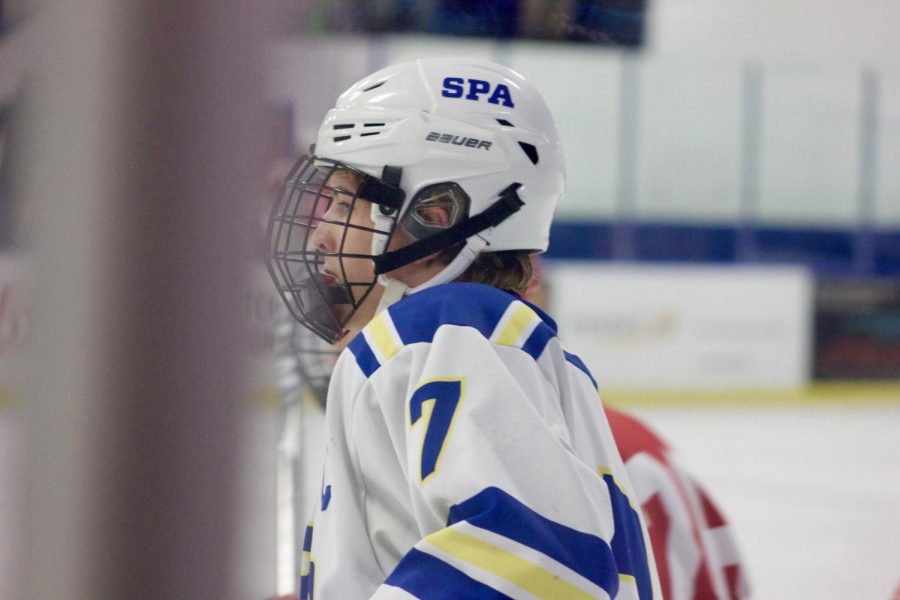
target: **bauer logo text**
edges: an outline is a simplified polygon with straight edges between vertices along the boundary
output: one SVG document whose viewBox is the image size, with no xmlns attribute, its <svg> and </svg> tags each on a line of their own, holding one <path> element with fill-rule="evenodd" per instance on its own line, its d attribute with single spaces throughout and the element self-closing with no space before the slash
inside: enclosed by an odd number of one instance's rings
<svg viewBox="0 0 900 600">
<path fill-rule="evenodd" d="M 448 144 L 470 148 L 490 150 L 491 142 L 474 138 L 446 133 L 434 132 L 429 132 L 425 139 L 427 141 Z"/>
</svg>

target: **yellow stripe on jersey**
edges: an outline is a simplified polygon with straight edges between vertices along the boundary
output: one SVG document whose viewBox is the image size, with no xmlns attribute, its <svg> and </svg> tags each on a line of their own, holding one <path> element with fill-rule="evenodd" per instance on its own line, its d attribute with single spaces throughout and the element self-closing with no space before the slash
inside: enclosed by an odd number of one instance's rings
<svg viewBox="0 0 900 600">
<path fill-rule="evenodd" d="M 396 343 L 386 320 L 387 318 L 386 313 L 381 313 L 369 323 L 367 327 L 372 340 L 377 347 L 381 355 L 382 361 L 387 361 L 400 351 Z"/>
<path fill-rule="evenodd" d="M 618 577 L 620 581 L 625 583 L 636 584 L 636 579 L 634 576 L 627 574 L 620 573 L 619 572 Z"/>
<path fill-rule="evenodd" d="M 598 467 L 598 474 L 602 477 L 606 475 L 609 475 L 621 494 L 627 499 L 629 504 L 636 512 L 641 510 L 634 502 L 630 495 L 618 480 L 611 468 L 605 467 Z"/>
<path fill-rule="evenodd" d="M 513 302 L 510 308 L 514 311 L 501 331 L 493 336 L 496 343 L 502 345 L 515 347 L 520 339 L 523 333 L 532 321 L 539 318 L 537 314 L 528 306 L 519 302 Z"/>
<path fill-rule="evenodd" d="M 560 578 L 560 576 L 540 566 L 490 543 L 448 527 L 427 537 L 426 541 L 445 553 L 474 566 L 490 572 L 542 599 L 553 600 L 564 598 L 568 600 L 594 600 L 593 596 L 575 585 Z"/>
</svg>

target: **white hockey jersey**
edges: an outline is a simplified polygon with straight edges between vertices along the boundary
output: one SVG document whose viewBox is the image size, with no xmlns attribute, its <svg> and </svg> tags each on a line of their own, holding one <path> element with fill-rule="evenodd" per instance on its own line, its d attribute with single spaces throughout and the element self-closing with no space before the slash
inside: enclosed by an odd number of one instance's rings
<svg viewBox="0 0 900 600">
<path fill-rule="evenodd" d="M 374 318 L 341 355 L 334 371 L 328 396 L 326 461 L 320 500 L 305 536 L 300 598 L 321 600 L 388 599 L 546 598 L 550 599 L 617 598 L 646 600 L 661 597 L 644 527 L 592 379 L 581 361 L 561 348 L 553 321 L 534 307 L 502 291 L 480 284 L 450 283 L 408 296 Z"/>
</svg>

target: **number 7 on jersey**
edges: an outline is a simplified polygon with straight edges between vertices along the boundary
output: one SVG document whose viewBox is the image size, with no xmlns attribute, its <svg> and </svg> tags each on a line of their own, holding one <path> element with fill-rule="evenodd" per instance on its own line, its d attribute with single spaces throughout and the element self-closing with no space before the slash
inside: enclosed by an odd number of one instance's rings
<svg viewBox="0 0 900 600">
<path fill-rule="evenodd" d="M 413 394 L 409 402 L 410 420 L 410 427 L 415 427 L 420 420 L 425 422 L 425 432 L 420 461 L 420 479 L 422 483 L 436 471 L 445 442 L 450 432 L 455 414 L 464 393 L 464 381 L 460 379 L 431 380 L 419 386 Z"/>
</svg>

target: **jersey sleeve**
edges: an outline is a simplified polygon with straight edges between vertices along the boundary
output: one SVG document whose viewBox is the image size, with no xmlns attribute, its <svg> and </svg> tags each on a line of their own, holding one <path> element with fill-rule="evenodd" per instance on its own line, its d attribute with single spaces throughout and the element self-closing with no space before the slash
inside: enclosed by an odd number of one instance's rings
<svg viewBox="0 0 900 600">
<path fill-rule="evenodd" d="M 513 344 L 506 346 L 471 327 L 442 326 L 428 343 L 404 344 L 386 313 L 367 330 L 368 348 L 357 348 L 361 355 L 371 351 L 382 366 L 371 380 L 371 398 L 357 403 L 353 417 L 360 430 L 354 437 L 363 446 L 371 419 L 382 419 L 401 467 L 418 539 L 400 558 L 376 593 L 375 598 L 417 598 L 431 600 L 450 598 L 653 598 L 653 590 L 638 510 L 612 477 L 597 471 L 604 465 L 588 464 L 574 452 L 560 408 L 557 387 L 534 365 L 534 358 Z M 378 480 L 377 465 L 362 469 L 365 477 Z"/>
</svg>

